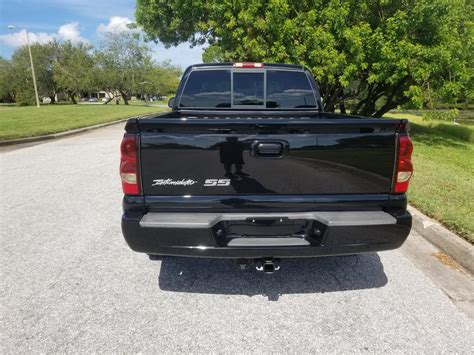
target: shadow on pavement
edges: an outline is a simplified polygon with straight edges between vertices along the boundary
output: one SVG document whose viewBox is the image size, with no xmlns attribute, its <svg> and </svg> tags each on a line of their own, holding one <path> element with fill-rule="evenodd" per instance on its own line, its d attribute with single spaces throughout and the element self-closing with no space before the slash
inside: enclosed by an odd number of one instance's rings
<svg viewBox="0 0 474 355">
<path fill-rule="evenodd" d="M 388 281 L 378 254 L 364 254 L 366 255 L 296 259 L 282 259 L 281 264 L 281 270 L 273 274 L 269 275 L 258 272 L 253 268 L 242 271 L 233 260 L 194 258 L 166 257 L 161 261 L 161 268 L 158 281 L 160 289 L 168 291 L 214 294 L 247 295 L 247 296 L 262 295 L 273 301 L 278 300 L 279 296 L 286 294 L 334 292 L 339 291 L 365 289 L 383 287 Z"/>
</svg>

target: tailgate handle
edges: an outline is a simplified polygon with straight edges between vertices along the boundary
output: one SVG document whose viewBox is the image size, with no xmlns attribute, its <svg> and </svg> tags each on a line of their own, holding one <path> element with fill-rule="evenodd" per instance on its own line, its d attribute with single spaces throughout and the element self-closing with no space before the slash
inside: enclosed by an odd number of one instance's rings
<svg viewBox="0 0 474 355">
<path fill-rule="evenodd" d="M 252 144 L 252 148 L 251 152 L 254 157 L 259 158 L 280 158 L 288 153 L 288 142 L 272 141 L 273 142 L 267 141 L 256 141 Z"/>
</svg>

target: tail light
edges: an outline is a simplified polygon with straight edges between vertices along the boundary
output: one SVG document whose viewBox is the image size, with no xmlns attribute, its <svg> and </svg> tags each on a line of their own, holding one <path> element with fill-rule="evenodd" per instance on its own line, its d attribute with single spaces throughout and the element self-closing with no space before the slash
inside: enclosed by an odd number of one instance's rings
<svg viewBox="0 0 474 355">
<path fill-rule="evenodd" d="M 413 149 L 413 145 L 408 133 L 403 133 L 398 135 L 398 150 L 397 159 L 396 174 L 395 176 L 396 180 L 394 184 L 394 193 L 405 193 L 408 189 L 409 181 L 412 176 L 413 172 L 413 166 L 411 161 L 411 157 Z"/>
<path fill-rule="evenodd" d="M 134 134 L 125 133 L 123 139 L 121 143 L 121 152 L 120 173 L 122 184 L 123 194 L 134 195 L 140 194 L 139 179 L 137 164 L 138 147 L 139 145 L 138 136 Z"/>
</svg>

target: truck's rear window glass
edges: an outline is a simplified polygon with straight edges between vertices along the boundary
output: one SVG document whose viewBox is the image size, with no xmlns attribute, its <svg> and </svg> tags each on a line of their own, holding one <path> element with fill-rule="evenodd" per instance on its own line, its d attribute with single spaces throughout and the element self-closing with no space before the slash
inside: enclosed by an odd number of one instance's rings
<svg viewBox="0 0 474 355">
<path fill-rule="evenodd" d="M 204 108 L 217 107 L 222 108 L 231 107 L 231 82 L 230 78 L 231 72 L 230 70 L 202 70 L 192 72 L 185 86 L 180 102 L 180 107 L 191 107 Z"/>
<path fill-rule="evenodd" d="M 264 105 L 264 73 L 248 73 L 234 72 L 233 77 L 233 105 Z"/>
<path fill-rule="evenodd" d="M 266 108 L 315 108 L 317 106 L 313 90 L 305 73 L 292 71 L 287 71 L 267 70 L 267 89 Z"/>
</svg>

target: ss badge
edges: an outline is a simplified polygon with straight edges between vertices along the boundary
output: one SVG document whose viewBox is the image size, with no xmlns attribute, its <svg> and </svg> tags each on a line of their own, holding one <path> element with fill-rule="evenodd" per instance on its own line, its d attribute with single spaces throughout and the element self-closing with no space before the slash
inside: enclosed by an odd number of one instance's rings
<svg viewBox="0 0 474 355">
<path fill-rule="evenodd" d="M 229 179 L 206 179 L 203 186 L 209 186 L 207 187 L 214 186 L 212 187 L 219 186 L 229 186 L 231 182 L 231 180 Z"/>
</svg>

